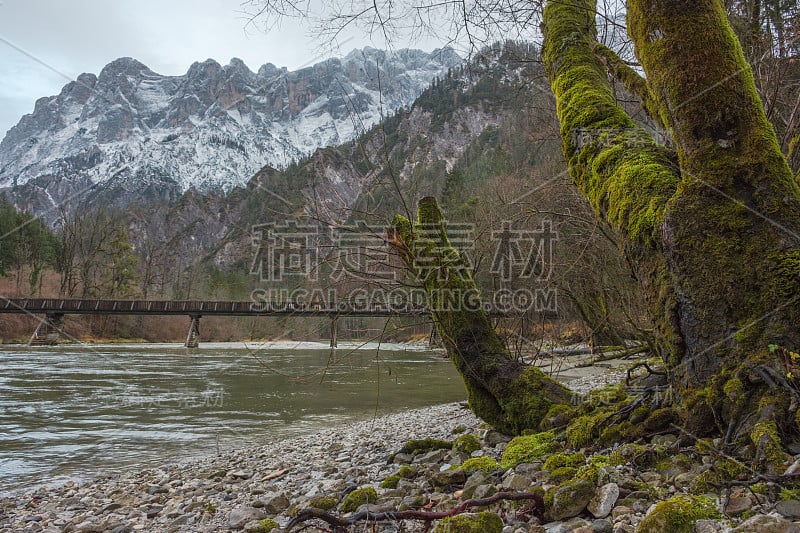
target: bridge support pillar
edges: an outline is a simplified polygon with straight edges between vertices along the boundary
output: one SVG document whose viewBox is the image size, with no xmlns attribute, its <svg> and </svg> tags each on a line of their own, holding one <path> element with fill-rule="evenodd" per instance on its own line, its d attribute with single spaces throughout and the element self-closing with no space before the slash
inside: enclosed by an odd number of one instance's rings
<svg viewBox="0 0 800 533">
<path fill-rule="evenodd" d="M 333 318 L 331 322 L 330 339 L 330 348 L 336 348 L 338 345 L 337 333 L 337 329 L 338 316 Z"/>
<path fill-rule="evenodd" d="M 59 313 L 48 313 L 43 320 L 40 321 L 29 341 L 29 345 L 56 345 L 59 343 L 63 326 L 64 315 Z"/>
<path fill-rule="evenodd" d="M 199 347 L 200 335 L 199 326 L 201 315 L 190 315 L 191 321 L 189 329 L 185 343 L 185 347 L 190 348 L 195 348 Z"/>
<path fill-rule="evenodd" d="M 439 337 L 436 326 L 435 324 L 432 324 L 429 339 L 429 347 L 436 347 L 439 343 Z"/>
</svg>

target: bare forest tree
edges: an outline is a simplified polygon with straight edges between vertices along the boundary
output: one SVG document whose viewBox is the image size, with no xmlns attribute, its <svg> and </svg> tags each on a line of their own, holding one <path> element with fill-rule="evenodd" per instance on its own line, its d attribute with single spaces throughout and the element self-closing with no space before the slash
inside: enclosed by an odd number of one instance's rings
<svg viewBox="0 0 800 533">
<path fill-rule="evenodd" d="M 137 289 L 136 258 L 125 227 L 121 223 L 122 218 L 110 212 L 83 210 L 78 209 L 71 212 L 64 209 L 61 214 L 60 228 L 61 246 L 61 295 L 70 297 L 94 298 L 122 298 L 131 296 Z"/>
</svg>

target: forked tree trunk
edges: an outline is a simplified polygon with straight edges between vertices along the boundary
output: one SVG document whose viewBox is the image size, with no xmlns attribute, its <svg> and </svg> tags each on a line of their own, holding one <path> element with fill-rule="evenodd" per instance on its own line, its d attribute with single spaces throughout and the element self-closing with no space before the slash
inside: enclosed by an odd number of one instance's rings
<svg viewBox="0 0 800 533">
<path fill-rule="evenodd" d="M 800 349 L 800 192 L 758 98 L 752 74 L 719 0 L 629 0 L 628 30 L 646 75 L 648 108 L 667 129 L 678 149 L 673 153 L 659 146 L 617 106 L 596 41 L 595 0 L 550 1 L 544 12 L 545 43 L 543 57 L 557 102 L 564 152 L 573 179 L 599 215 L 610 221 L 623 237 L 625 251 L 646 294 L 673 384 L 691 431 L 718 426 L 731 441 L 748 434 L 765 456 L 777 441 L 777 431 L 796 432 L 797 389 L 785 377 L 791 365 L 789 354 Z"/>
</svg>

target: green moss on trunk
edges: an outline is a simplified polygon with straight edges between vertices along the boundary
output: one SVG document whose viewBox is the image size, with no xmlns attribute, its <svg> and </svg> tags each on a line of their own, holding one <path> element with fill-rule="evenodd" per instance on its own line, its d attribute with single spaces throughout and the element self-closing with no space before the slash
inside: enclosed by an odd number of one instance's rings
<svg viewBox="0 0 800 533">
<path fill-rule="evenodd" d="M 451 359 L 463 378 L 467 389 L 470 407 L 480 417 L 502 432 L 516 434 L 526 429 L 538 429 L 550 409 L 555 405 L 569 405 L 575 396 L 566 388 L 537 369 L 514 360 L 488 320 L 480 301 L 480 297 L 470 270 L 456 249 L 451 246 L 443 225 L 443 215 L 434 198 L 424 198 L 419 205 L 417 222 L 413 224 L 403 217 L 396 217 L 393 224 L 394 228 L 390 241 L 399 252 L 408 266 L 423 283 L 434 323 Z"/>
<path fill-rule="evenodd" d="M 766 349 L 771 343 L 796 352 L 800 344 L 800 193 L 756 93 L 752 73 L 726 18 L 722 4 L 715 0 L 631 0 L 628 4 L 628 29 L 646 76 L 647 91 L 629 72 L 619 72 L 646 100 L 645 105 L 667 129 L 678 149 L 673 154 L 654 143 L 616 103 L 606 70 L 619 70 L 619 64 L 596 43 L 595 1 L 579 0 L 572 2 L 548 2 L 544 12 L 544 62 L 556 97 L 564 152 L 573 179 L 599 215 L 610 221 L 622 236 L 627 257 L 643 287 L 668 370 L 688 428 L 702 433 L 714 428 L 743 443 L 751 441 L 753 427 L 764 419 L 753 407 L 782 390 L 785 395 L 796 394 L 791 385 L 773 376 L 783 374 L 782 361 Z M 795 430 L 794 415 L 787 403 L 773 402 L 778 435 Z M 746 375 L 741 391 L 728 379 Z"/>
</svg>

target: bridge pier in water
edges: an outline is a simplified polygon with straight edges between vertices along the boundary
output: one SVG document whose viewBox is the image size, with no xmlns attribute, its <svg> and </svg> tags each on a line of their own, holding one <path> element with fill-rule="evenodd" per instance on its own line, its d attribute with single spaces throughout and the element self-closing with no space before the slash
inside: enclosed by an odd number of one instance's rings
<svg viewBox="0 0 800 533">
<path fill-rule="evenodd" d="M 435 324 L 432 324 L 429 339 L 429 347 L 435 347 L 439 345 L 440 341 L 437 329 Z"/>
<path fill-rule="evenodd" d="M 191 320 L 189 329 L 186 340 L 184 346 L 188 348 L 199 348 L 200 335 L 199 326 L 201 315 L 190 315 Z"/>
<path fill-rule="evenodd" d="M 60 341 L 63 324 L 64 315 L 60 313 L 47 313 L 44 319 L 40 321 L 30 339 L 28 344 L 32 346 L 35 345 L 57 345 Z"/>
<path fill-rule="evenodd" d="M 338 348 L 337 332 L 337 328 L 338 316 L 334 316 L 331 321 L 330 340 L 330 348 Z"/>
</svg>

